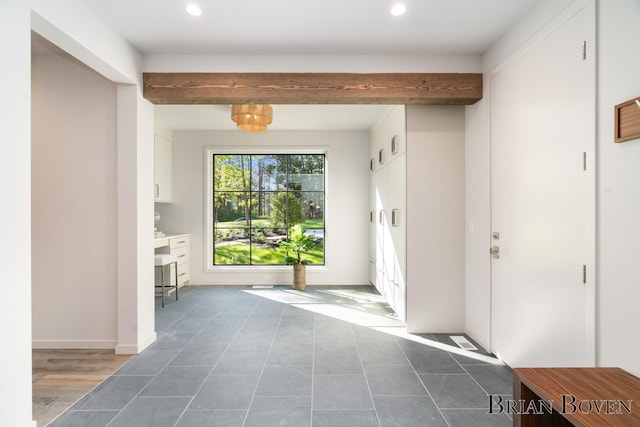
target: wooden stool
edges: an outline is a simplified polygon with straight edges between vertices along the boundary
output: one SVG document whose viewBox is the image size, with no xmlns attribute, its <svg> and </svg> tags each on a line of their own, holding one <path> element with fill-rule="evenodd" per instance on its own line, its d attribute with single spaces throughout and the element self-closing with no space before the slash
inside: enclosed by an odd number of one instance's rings
<svg viewBox="0 0 640 427">
<path fill-rule="evenodd" d="M 155 268 L 160 267 L 160 271 L 161 285 L 155 285 L 156 288 L 160 287 L 162 294 L 162 307 L 165 308 L 165 288 L 172 289 L 170 288 L 175 288 L 175 292 L 176 300 L 178 300 L 178 283 L 177 260 L 177 256 L 172 254 L 155 254 Z M 170 268 L 173 263 L 175 270 L 175 285 L 165 285 L 164 274 L 165 267 L 168 266 L 169 272 L 169 278 L 170 276 Z"/>
</svg>

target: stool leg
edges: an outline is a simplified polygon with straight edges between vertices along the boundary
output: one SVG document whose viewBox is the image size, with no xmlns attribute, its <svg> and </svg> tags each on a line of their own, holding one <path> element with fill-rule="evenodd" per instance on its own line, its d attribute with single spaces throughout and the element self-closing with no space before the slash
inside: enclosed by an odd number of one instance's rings
<svg viewBox="0 0 640 427">
<path fill-rule="evenodd" d="M 161 280 L 162 304 L 163 309 L 165 306 L 165 291 L 164 272 L 164 266 L 161 266 Z"/>
<path fill-rule="evenodd" d="M 175 284 L 176 302 L 178 299 L 178 276 L 177 263 L 178 262 L 174 263 L 175 269 Z"/>
</svg>

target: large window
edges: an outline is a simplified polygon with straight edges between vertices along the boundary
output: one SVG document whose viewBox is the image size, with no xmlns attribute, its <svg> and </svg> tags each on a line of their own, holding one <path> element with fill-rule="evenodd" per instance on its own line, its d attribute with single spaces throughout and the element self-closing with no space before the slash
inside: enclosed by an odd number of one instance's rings
<svg viewBox="0 0 640 427">
<path fill-rule="evenodd" d="M 222 154 L 212 153 L 209 159 L 212 169 L 212 197 L 211 212 L 213 248 L 212 265 L 283 265 L 286 254 L 278 245 L 287 238 L 287 231 L 292 225 L 300 224 L 307 234 L 314 236 L 318 243 L 313 251 L 303 256 L 313 264 L 324 264 L 325 190 L 325 154 Z"/>
</svg>

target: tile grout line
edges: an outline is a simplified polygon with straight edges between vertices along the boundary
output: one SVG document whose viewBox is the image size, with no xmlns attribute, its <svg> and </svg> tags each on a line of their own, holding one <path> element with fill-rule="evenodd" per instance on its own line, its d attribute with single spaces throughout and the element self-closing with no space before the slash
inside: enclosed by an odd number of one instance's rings
<svg viewBox="0 0 640 427">
<path fill-rule="evenodd" d="M 488 397 L 491 395 L 467 369 L 464 367 L 466 366 L 460 363 L 456 360 L 456 362 L 458 362 L 463 370 L 468 374 L 475 383 L 479 386 L 482 391 L 486 393 L 487 397 Z M 474 366 L 472 365 L 467 365 L 470 366 Z"/>
<path fill-rule="evenodd" d="M 283 308 L 278 324 L 272 338 L 269 348 L 266 353 L 262 368 L 259 375 L 250 401 L 245 414 L 242 424 L 244 427 L 247 421 L 249 413 L 254 401 L 261 379 L 266 367 L 269 356 L 273 348 L 274 343 L 284 315 L 284 308 Z M 251 317 L 259 303 L 258 303 L 252 312 L 247 318 L 247 321 Z"/>
<path fill-rule="evenodd" d="M 314 312 L 313 317 L 313 326 L 312 349 L 312 356 L 311 387 L 310 410 L 310 417 L 309 426 L 311 427 L 313 426 L 314 404 L 314 397 L 315 375 L 316 365 L 315 361 L 316 339 L 316 315 Z"/>
<path fill-rule="evenodd" d="M 217 364 L 217 360 L 216 362 L 213 366 L 198 389 L 191 398 L 183 410 L 177 418 L 174 424 L 174 427 L 178 423 L 195 397 L 195 396 L 202 386 L 205 383 L 211 372 L 215 367 Z M 203 300 L 186 312 L 180 318 L 176 319 L 176 321 L 167 326 L 165 329 L 167 329 L 174 325 L 176 322 L 185 317 L 197 307 L 199 307 L 204 304 Z M 170 359 L 168 363 L 160 370 L 156 376 L 161 372 L 168 367 L 171 362 L 175 360 L 184 349 L 186 345 L 179 350 L 174 357 Z M 196 336 L 198 336 L 206 327 L 207 326 L 203 327 L 201 331 L 194 335 L 193 339 L 188 343 L 190 344 Z M 218 316 L 221 310 L 219 310 L 215 317 L 211 319 L 212 320 L 208 323 L 212 323 L 214 319 Z M 232 301 L 231 301 L 226 305 L 228 306 Z M 150 383 L 144 388 L 148 387 L 148 386 L 151 382 Z M 113 418 L 115 419 L 117 416 Z M 108 427 L 108 424 L 107 426 L 104 427 Z"/>
<path fill-rule="evenodd" d="M 433 403 L 435 407 L 445 423 L 448 427 L 452 427 L 442 412 L 441 408 L 440 408 L 431 394 L 431 393 L 422 380 L 420 376 L 414 366 L 409 359 L 404 348 L 398 344 L 398 338 L 396 337 L 395 341 L 398 345 L 409 365 L 415 374 L 425 390 L 429 398 Z"/>
<path fill-rule="evenodd" d="M 216 367 L 222 367 L 221 360 L 225 355 L 229 356 L 229 350 L 232 346 L 233 342 L 240 336 L 242 331 L 248 324 L 252 316 L 257 316 L 256 323 L 259 327 L 260 319 L 264 317 L 270 317 L 268 330 L 271 330 L 275 325 L 275 330 L 272 330 L 273 334 L 270 341 L 267 340 L 261 341 L 268 345 L 266 352 L 264 361 L 257 377 L 257 381 L 243 417 L 241 412 L 236 409 L 238 422 L 242 418 L 242 426 L 247 425 L 249 420 L 249 413 L 252 407 L 256 402 L 256 398 L 261 397 L 257 395 L 260 383 L 263 378 L 264 373 L 268 372 L 267 367 L 272 366 L 280 366 L 281 362 L 273 359 L 271 365 L 269 362 L 269 357 L 275 349 L 276 340 L 284 324 L 286 310 L 289 304 L 278 301 L 278 305 L 285 305 L 278 317 L 271 317 L 274 314 L 278 316 L 277 311 L 271 312 L 266 305 L 264 315 L 260 309 L 262 300 L 258 299 L 254 304 L 253 298 L 246 299 L 238 296 L 243 294 L 230 293 L 229 295 L 223 293 L 221 294 L 214 293 L 215 296 L 223 296 L 219 300 L 222 304 L 219 306 L 216 304 L 210 312 L 208 310 L 209 302 L 213 303 L 214 299 L 206 297 L 211 294 L 209 294 L 204 291 L 192 294 L 199 300 L 190 300 L 185 308 L 187 311 L 181 314 L 170 323 L 165 324 L 159 333 L 167 332 L 171 328 L 177 332 L 181 332 L 177 329 L 181 320 L 186 319 L 191 320 L 183 325 L 187 328 L 183 334 L 185 340 L 178 339 L 176 345 L 169 341 L 173 348 L 161 349 L 157 350 L 171 350 L 176 352 L 173 356 L 167 355 L 160 358 L 169 357 L 168 361 L 160 366 L 155 374 L 149 375 L 137 374 L 139 375 L 120 375 L 126 376 L 151 377 L 148 383 L 119 410 L 96 410 L 92 409 L 78 410 L 76 412 L 116 412 L 112 419 L 107 423 L 107 427 L 117 424 L 116 418 L 122 419 L 122 415 L 125 410 L 130 407 L 133 401 L 139 398 L 156 398 L 160 397 L 169 398 L 173 396 L 142 396 L 143 391 L 148 389 L 151 383 L 157 379 L 161 373 L 165 371 L 179 356 L 189 345 L 193 344 L 195 339 L 203 333 L 207 326 L 215 324 L 216 320 L 220 321 L 222 312 L 226 311 L 226 314 L 231 316 L 235 314 L 234 303 L 242 303 L 236 320 L 240 322 L 227 322 L 229 327 L 238 328 L 233 335 L 224 335 L 224 340 L 229 339 L 227 343 L 216 348 L 216 352 L 222 350 L 217 359 L 207 358 L 207 364 L 198 364 L 205 359 L 194 358 L 195 364 L 179 365 L 182 367 L 205 367 L 214 360 L 215 361 L 207 373 L 206 369 L 201 369 L 204 379 L 192 396 L 179 396 L 189 398 L 187 403 L 181 413 L 179 409 L 174 414 L 178 415 L 176 421 L 172 424 L 174 427 L 186 421 L 184 417 L 189 411 L 189 406 L 193 403 L 195 398 L 202 390 L 205 384 L 212 376 Z M 396 337 L 393 342 L 401 351 L 412 371 L 418 378 L 421 384 L 443 420 L 445 425 L 451 427 L 454 420 L 450 421 L 444 416 L 445 411 L 451 417 L 451 411 L 458 411 L 470 413 L 484 408 L 445 408 L 438 405 L 435 401 L 434 397 L 427 388 L 426 384 L 417 372 L 417 365 L 412 364 L 408 357 L 412 348 L 406 346 L 402 347 L 402 338 Z M 311 359 L 311 379 L 310 402 L 310 418 L 309 425 L 313 427 L 314 417 L 314 400 L 317 396 L 314 395 L 314 387 L 317 383 L 316 374 L 318 372 L 316 368 L 316 351 L 319 347 L 317 341 L 318 335 L 316 330 L 319 322 L 325 315 L 318 313 L 313 313 L 312 322 L 313 328 L 312 332 Z M 346 322 L 349 326 L 350 336 L 354 340 L 355 348 L 360 367 L 362 370 L 372 404 L 377 423 L 381 426 L 381 415 L 378 411 L 367 373 L 363 357 L 367 358 L 367 354 L 360 352 L 365 350 L 365 347 L 361 346 L 356 338 L 358 330 L 355 325 L 343 319 L 337 319 L 341 322 Z M 459 376 L 468 375 L 479 388 L 487 395 L 490 395 L 487 391 L 467 368 L 471 369 L 474 364 L 463 364 L 464 360 L 460 361 L 454 357 L 451 353 L 445 350 L 448 354 L 462 370 L 462 372 L 449 373 L 445 372 L 440 373 L 438 372 L 422 374 L 430 376 Z M 424 395 L 406 394 L 379 394 L 378 396 L 391 396 L 399 398 L 415 396 L 416 397 L 424 397 Z M 333 304 L 346 307 L 348 306 L 341 301 L 327 301 L 326 304 Z M 200 321 L 205 325 L 199 329 L 198 318 L 196 310 L 202 309 Z M 499 387 L 493 388 L 502 389 L 503 377 L 501 370 L 497 370 L 500 375 Z M 480 380 L 484 381 L 485 370 L 481 370 Z M 344 411 L 346 409 L 341 409 L 337 407 L 334 409 L 326 409 L 329 411 Z M 119 368 L 119 371 L 135 358 L 132 358 Z M 400 393 L 409 389 L 403 387 L 402 389 L 392 391 Z M 96 386 L 84 395 L 80 400 L 95 390 Z M 171 318 L 180 311 L 176 312 L 171 312 L 167 317 Z M 204 407 L 201 412 L 210 412 L 209 407 Z M 458 404 L 464 404 L 464 400 L 453 400 Z M 171 393 L 172 389 L 164 389 L 163 393 Z M 399 364 L 393 363 L 388 366 L 407 366 Z M 457 415 L 457 416 L 470 417 L 473 419 L 474 415 L 464 415 Z M 252 364 L 256 372 L 260 365 Z M 493 387 L 494 381 L 490 381 L 486 385 Z M 251 346 L 251 340 L 249 340 L 244 347 Z M 458 398 L 459 394 L 453 393 L 451 397 Z M 425 360 L 426 367 L 429 367 L 429 360 Z M 341 374 L 331 374 L 334 375 L 353 375 L 348 373 Z M 193 336 L 189 338 L 188 333 L 194 332 Z M 116 371 L 110 375 L 105 380 L 115 375 Z M 130 409 L 127 414 L 127 418 L 132 413 Z M 213 407 L 211 407 L 214 413 L 217 410 Z M 366 328 L 375 332 L 376 329 Z M 478 399 L 482 395 L 476 394 Z M 356 409 L 349 409 L 349 411 L 356 411 Z M 195 320 L 190 318 L 196 316 Z M 208 317 L 215 313 L 213 317 Z M 257 332 L 262 334 L 262 330 Z M 444 357 L 441 362 L 445 362 Z M 230 411 L 233 409 L 228 409 L 225 411 Z M 192 408 L 193 412 L 197 409 Z M 505 418 L 510 419 L 507 415 Z M 362 344 L 366 344 L 365 340 Z M 286 362 L 283 366 L 287 366 Z M 377 390 L 381 392 L 384 390 Z"/>
<path fill-rule="evenodd" d="M 367 375 L 362 357 L 360 350 L 360 346 L 356 337 L 354 329 L 352 325 L 349 325 L 354 342 L 356 350 L 360 363 L 369 394 L 378 426 L 381 426 L 381 424 L 377 409 L 369 381 Z"/>
<path fill-rule="evenodd" d="M 66 410 L 47 423 L 47 426 L 67 411 L 70 411 L 73 406 L 106 381 L 111 378 L 118 376 L 127 376 L 131 377 L 136 376 L 148 377 L 149 376 L 153 377 L 148 383 L 119 410 L 104 410 L 102 411 L 117 412 L 117 414 L 104 426 L 107 427 L 124 411 L 157 376 L 161 372 L 166 368 L 173 359 L 177 356 L 178 352 L 173 358 L 169 359 L 165 365 L 154 375 L 118 375 L 117 373 L 133 360 L 134 360 L 136 355 L 130 359 L 123 365 L 94 387 L 75 402 Z M 168 325 L 165 329 L 169 328 L 181 319 L 185 317 L 193 308 L 175 319 L 175 321 Z M 199 306 L 202 303 L 198 303 Z"/>
<path fill-rule="evenodd" d="M 462 368 L 473 380 L 487 395 L 488 398 L 490 395 L 482 385 L 478 382 L 476 378 L 468 372 L 463 364 L 459 363 Z M 513 421 L 512 418 L 505 414 L 506 417 L 511 421 Z M 480 408 L 483 409 L 488 409 L 486 408 Z M 467 365 L 470 366 L 474 366 L 472 365 Z M 505 366 L 507 365 L 502 365 Z"/>
<path fill-rule="evenodd" d="M 174 423 L 174 427 L 177 425 L 188 410 L 189 407 L 193 401 L 213 372 L 217 366 L 220 360 L 227 350 L 233 341 L 237 336 L 248 320 L 249 315 L 245 320 L 234 336 L 229 341 L 229 342 L 209 371 L 207 375 L 193 395 L 183 410 Z M 215 317 L 208 323 L 212 323 L 220 314 L 223 310 L 231 306 L 231 304 L 238 298 L 236 297 L 228 302 L 226 306 L 223 309 L 219 310 Z M 184 348 L 174 356 L 169 363 L 175 359 L 180 353 Z M 194 338 L 204 331 L 204 327 L 203 330 L 199 333 L 194 336 Z M 197 306 L 205 303 L 203 302 Z"/>
<path fill-rule="evenodd" d="M 177 357 L 181 350 L 180 350 L 159 369 L 157 373 L 149 376 L 154 377 L 130 399 L 118 412 L 104 427 L 109 427 L 123 412 L 128 407 L 133 403 L 135 399 L 139 397 L 142 392 L 154 381 L 163 370 L 167 368 L 171 362 Z M 183 318 L 190 312 L 193 310 L 193 306 L 192 308 L 184 313 L 173 322 L 164 329 L 166 329 L 170 327 Z M 129 375 L 132 376 L 147 376 L 147 375 Z M 117 370 L 113 376 L 116 376 Z M 154 344 L 160 340 L 158 339 Z M 132 358 L 130 361 L 134 359 Z"/>
</svg>

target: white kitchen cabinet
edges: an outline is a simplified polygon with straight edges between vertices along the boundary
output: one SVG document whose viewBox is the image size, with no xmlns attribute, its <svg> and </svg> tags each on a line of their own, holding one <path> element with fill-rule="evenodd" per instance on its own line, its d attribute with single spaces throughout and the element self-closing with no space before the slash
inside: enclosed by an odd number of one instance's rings
<svg viewBox="0 0 640 427">
<path fill-rule="evenodd" d="M 178 286 L 181 287 L 190 283 L 191 276 L 190 271 L 190 234 L 169 234 L 166 236 L 160 237 L 155 239 L 155 253 L 174 254 L 177 258 L 177 264 Z M 170 272 L 169 284 L 174 284 L 176 279 L 176 270 L 171 267 Z M 159 276 L 157 275 L 155 284 L 159 284 Z"/>
<path fill-rule="evenodd" d="M 399 319 L 405 321 L 410 333 L 459 331 L 464 329 L 464 244 L 465 240 L 464 177 L 464 109 L 456 106 L 411 106 L 390 107 L 382 112 L 370 130 L 370 156 L 373 167 L 370 176 L 370 281 L 395 311 Z"/>
<path fill-rule="evenodd" d="M 388 126 L 386 128 L 386 140 L 388 141 L 390 154 L 392 157 L 406 152 L 406 119 L 405 106 L 395 107 L 391 110 L 387 119 Z"/>
<path fill-rule="evenodd" d="M 406 153 L 405 149 L 406 133 L 404 106 L 397 106 L 384 110 L 370 131 L 370 154 L 372 163 L 370 200 L 370 280 L 393 309 L 401 320 L 406 319 L 406 254 Z"/>
<path fill-rule="evenodd" d="M 186 284 L 190 281 L 190 235 L 181 235 L 174 237 L 169 238 L 169 252 L 177 256 L 178 261 L 177 265 L 178 285 L 180 287 Z M 175 283 L 175 274 L 172 269 L 171 283 Z"/>
<path fill-rule="evenodd" d="M 171 203 L 173 199 L 172 180 L 173 182 L 173 142 L 155 133 L 154 148 L 154 174 L 155 180 L 154 191 L 155 201 L 160 202 Z"/>
</svg>

